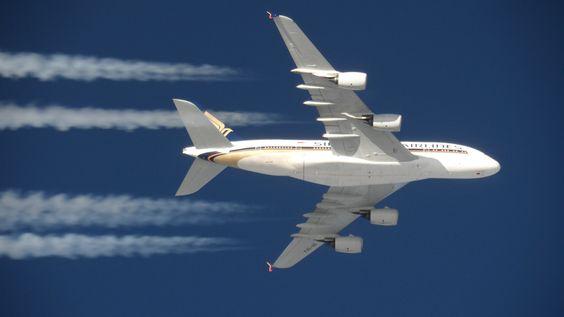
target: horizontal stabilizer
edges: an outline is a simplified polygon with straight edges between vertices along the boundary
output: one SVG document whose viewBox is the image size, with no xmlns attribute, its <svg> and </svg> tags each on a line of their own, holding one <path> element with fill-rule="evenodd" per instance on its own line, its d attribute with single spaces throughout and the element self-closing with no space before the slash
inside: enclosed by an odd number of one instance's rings
<svg viewBox="0 0 564 317">
<path fill-rule="evenodd" d="M 202 159 L 196 158 L 191 167 L 180 186 L 176 194 L 178 196 L 188 195 L 196 192 L 215 177 L 222 171 L 227 167 L 225 166 L 216 164 Z"/>
</svg>

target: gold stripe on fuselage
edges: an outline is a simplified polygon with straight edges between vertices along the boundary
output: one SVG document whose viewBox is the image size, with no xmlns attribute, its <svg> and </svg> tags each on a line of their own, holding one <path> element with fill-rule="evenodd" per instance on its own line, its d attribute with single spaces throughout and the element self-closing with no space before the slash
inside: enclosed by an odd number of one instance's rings
<svg viewBox="0 0 564 317">
<path fill-rule="evenodd" d="M 256 153 L 259 151 L 253 150 L 245 150 L 243 151 L 238 151 L 226 153 L 222 153 L 218 155 L 211 158 L 210 159 L 214 162 L 216 163 L 233 167 L 237 167 L 238 162 L 242 159 L 248 157 L 260 154 L 261 153 Z"/>
<path fill-rule="evenodd" d="M 237 167 L 240 160 L 244 158 L 261 155 L 273 153 L 294 153 L 298 151 L 305 153 L 311 151 L 329 151 L 329 148 L 297 148 L 293 149 L 249 149 L 237 150 L 227 153 L 222 153 L 214 154 L 207 159 L 216 163 L 233 167 Z"/>
</svg>

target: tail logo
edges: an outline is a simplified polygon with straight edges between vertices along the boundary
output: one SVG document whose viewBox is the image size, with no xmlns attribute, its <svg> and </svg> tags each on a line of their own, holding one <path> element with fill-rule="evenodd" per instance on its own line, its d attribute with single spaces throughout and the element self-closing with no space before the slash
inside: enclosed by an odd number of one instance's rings
<svg viewBox="0 0 564 317">
<path fill-rule="evenodd" d="M 207 111 L 205 111 L 204 114 L 208 119 L 218 130 L 223 136 L 227 137 L 227 135 L 234 131 L 233 130 L 225 126 L 225 124 L 217 118 Z"/>
</svg>

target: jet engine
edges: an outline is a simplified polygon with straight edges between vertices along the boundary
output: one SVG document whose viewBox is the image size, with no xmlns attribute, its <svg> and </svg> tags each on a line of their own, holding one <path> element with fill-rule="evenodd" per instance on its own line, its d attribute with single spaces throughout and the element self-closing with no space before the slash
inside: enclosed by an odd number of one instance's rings
<svg viewBox="0 0 564 317">
<path fill-rule="evenodd" d="M 333 82 L 340 88 L 354 90 L 364 90 L 366 87 L 367 77 L 367 73 L 357 72 L 340 72 L 332 70 L 331 71 L 311 69 L 305 68 L 296 68 L 291 71 L 292 73 L 305 74 L 310 74 L 314 76 L 327 79 Z M 325 87 L 319 86 L 309 86 L 307 85 L 303 86 L 301 85 L 297 88 L 308 89 L 322 89 Z"/>
<path fill-rule="evenodd" d="M 367 75 L 366 73 L 358 72 L 339 72 L 333 80 L 340 88 L 348 89 L 353 90 L 362 90 L 366 89 Z"/>
<path fill-rule="evenodd" d="M 375 129 L 384 131 L 395 132 L 399 132 L 401 128 L 402 116 L 397 114 L 379 114 L 373 116 L 372 120 L 372 124 Z"/>
<path fill-rule="evenodd" d="M 369 220 L 370 220 L 371 224 L 375 225 L 388 226 L 394 226 L 398 224 L 399 213 L 397 209 L 385 207 L 386 208 L 380 208 L 362 209 L 353 213 L 360 215 Z"/>
<path fill-rule="evenodd" d="M 371 224 L 385 226 L 394 226 L 398 224 L 399 213 L 397 209 L 389 208 L 375 208 L 370 210 L 369 215 L 369 219 Z"/>
<path fill-rule="evenodd" d="M 376 130 L 392 132 L 399 132 L 401 128 L 402 116 L 397 114 L 380 114 L 376 115 L 372 114 L 354 115 L 347 113 L 341 113 L 350 118 L 354 119 L 361 120 L 372 126 Z"/>
<path fill-rule="evenodd" d="M 342 237 L 340 236 L 335 238 L 333 245 L 336 252 L 353 254 L 354 253 L 362 253 L 363 239 L 360 237 L 352 236 Z"/>
</svg>

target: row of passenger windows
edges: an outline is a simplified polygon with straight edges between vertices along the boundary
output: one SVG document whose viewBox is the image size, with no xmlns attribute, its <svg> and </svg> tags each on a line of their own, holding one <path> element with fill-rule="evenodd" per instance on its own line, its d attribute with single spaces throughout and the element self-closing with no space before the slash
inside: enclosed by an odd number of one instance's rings
<svg viewBox="0 0 564 317">
<path fill-rule="evenodd" d="M 414 151 L 420 150 L 432 152 L 438 152 L 459 153 L 466 153 L 468 152 L 459 146 L 441 143 L 403 143 L 408 150 L 416 150 Z"/>
<path fill-rule="evenodd" d="M 297 147 L 293 146 L 264 146 L 260 147 L 255 147 L 255 149 L 262 150 L 282 149 L 297 149 Z"/>
<path fill-rule="evenodd" d="M 267 150 L 280 149 L 284 150 L 301 149 L 310 149 L 323 150 L 330 149 L 330 146 L 318 146 L 310 147 L 292 146 L 263 146 L 259 147 L 255 147 L 255 150 Z"/>
<path fill-rule="evenodd" d="M 432 144 L 426 143 L 404 143 L 404 145 L 408 148 L 442 148 L 447 149 L 451 148 L 450 144 L 442 144 L 430 143 Z"/>
<path fill-rule="evenodd" d="M 423 150 L 433 152 L 463 153 L 467 153 L 467 151 L 457 147 L 452 147 L 448 144 L 439 144 L 431 143 L 433 144 L 419 143 L 404 143 L 404 147 L 405 145 L 408 150 Z M 307 146 L 306 147 L 296 146 L 262 146 L 260 147 L 255 147 L 255 150 L 293 150 L 304 149 L 327 150 L 332 148 L 329 146 L 315 146 L 311 147 Z"/>
<path fill-rule="evenodd" d="M 458 149 L 453 149 L 431 148 L 426 148 L 428 149 L 422 148 L 408 148 L 408 150 L 416 151 L 433 152 L 438 152 L 457 153 L 462 153 L 467 154 L 467 151 Z"/>
</svg>

